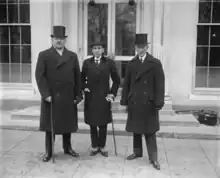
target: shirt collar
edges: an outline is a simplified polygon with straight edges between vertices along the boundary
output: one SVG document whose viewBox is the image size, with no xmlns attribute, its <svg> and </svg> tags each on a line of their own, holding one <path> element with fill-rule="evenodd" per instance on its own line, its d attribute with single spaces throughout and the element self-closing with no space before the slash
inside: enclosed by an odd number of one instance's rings
<svg viewBox="0 0 220 178">
<path fill-rule="evenodd" d="M 100 60 L 102 56 L 101 56 L 98 58 L 94 57 L 95 62 L 96 61 L 100 61 Z"/>
<path fill-rule="evenodd" d="M 145 59 L 147 54 L 145 52 L 144 56 L 141 57 L 140 55 L 139 58 L 140 59 L 144 60 Z"/>
</svg>

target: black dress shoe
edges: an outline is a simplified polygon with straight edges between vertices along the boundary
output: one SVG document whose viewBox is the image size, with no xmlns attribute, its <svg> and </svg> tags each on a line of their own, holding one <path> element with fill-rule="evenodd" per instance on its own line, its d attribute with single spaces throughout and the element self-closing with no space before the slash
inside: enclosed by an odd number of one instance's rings
<svg viewBox="0 0 220 178">
<path fill-rule="evenodd" d="M 160 165 L 158 161 L 151 161 L 152 163 L 150 164 L 153 164 L 153 167 L 158 170 L 160 170 Z"/>
<path fill-rule="evenodd" d="M 53 156 L 47 153 L 46 152 L 43 156 L 42 162 L 43 161 L 44 162 L 48 162 L 52 157 Z"/>
<path fill-rule="evenodd" d="M 90 156 L 94 156 L 98 154 L 99 152 L 99 150 L 93 150 L 90 152 Z"/>
<path fill-rule="evenodd" d="M 67 154 L 73 157 L 79 157 L 79 154 L 75 152 L 72 148 L 67 149 L 69 150 L 64 150 L 64 154 Z"/>
<path fill-rule="evenodd" d="M 101 149 L 99 150 L 102 156 L 107 157 L 108 157 L 108 152 L 106 151 L 102 151 Z"/>
<path fill-rule="evenodd" d="M 127 160 L 131 160 L 142 157 L 142 155 L 139 155 L 135 153 L 132 154 L 127 157 Z"/>
</svg>

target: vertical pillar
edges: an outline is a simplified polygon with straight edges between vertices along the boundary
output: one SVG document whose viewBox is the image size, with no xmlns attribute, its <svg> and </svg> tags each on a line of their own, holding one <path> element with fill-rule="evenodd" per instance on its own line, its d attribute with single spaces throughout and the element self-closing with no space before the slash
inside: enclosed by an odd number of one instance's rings
<svg viewBox="0 0 220 178">
<path fill-rule="evenodd" d="M 39 52 L 48 48 L 51 46 L 51 39 L 50 39 L 52 23 L 51 18 L 51 2 L 49 1 L 44 1 L 46 2 L 40 1 L 41 2 L 35 1 L 31 1 L 30 6 L 30 13 L 31 33 L 31 57 L 32 73 L 31 71 L 32 77 L 32 86 L 35 92 L 35 94 L 39 94 L 35 78 L 35 71 L 36 67 L 37 59 Z"/>
<path fill-rule="evenodd" d="M 52 13 L 52 17 L 53 25 L 63 25 L 63 0 L 54 0 L 52 4 L 53 9 Z"/>
<path fill-rule="evenodd" d="M 165 95 L 168 96 L 169 90 L 168 84 L 169 76 L 169 68 L 167 64 L 168 60 L 167 62 L 166 56 L 164 44 L 164 18 L 165 4 L 165 0 L 154 0 L 154 14 L 153 33 L 153 55 L 160 60 L 163 66 L 165 74 Z"/>
</svg>

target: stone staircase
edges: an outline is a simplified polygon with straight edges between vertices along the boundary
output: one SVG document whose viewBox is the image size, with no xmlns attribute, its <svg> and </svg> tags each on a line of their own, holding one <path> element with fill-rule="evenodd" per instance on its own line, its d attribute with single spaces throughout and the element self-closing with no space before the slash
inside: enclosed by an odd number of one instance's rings
<svg viewBox="0 0 220 178">
<path fill-rule="evenodd" d="M 214 127 L 205 126 L 198 123 L 196 119 L 190 114 L 176 115 L 173 109 L 172 102 L 169 97 L 165 97 L 166 103 L 164 107 L 160 112 L 160 130 L 157 134 L 158 137 L 178 138 L 199 139 L 210 139 L 215 140 L 220 139 L 220 134 L 218 126 Z M 12 129 L 27 130 L 38 131 L 39 124 L 40 106 L 40 102 L 39 98 L 21 98 L 17 99 L 9 98 L 1 101 L 0 109 L 2 114 L 1 120 L 0 127 L 6 129 Z M 117 97 L 115 102 L 113 103 L 112 108 L 114 123 L 114 128 L 115 134 L 120 135 L 131 135 L 131 133 L 127 133 L 125 130 L 127 115 L 124 107 L 120 106 L 120 97 Z M 78 133 L 89 133 L 89 126 L 84 123 L 83 110 L 83 102 L 81 102 L 78 107 L 79 125 Z M 113 130 L 112 128 L 112 124 L 108 124 L 108 133 L 112 134 Z"/>
</svg>

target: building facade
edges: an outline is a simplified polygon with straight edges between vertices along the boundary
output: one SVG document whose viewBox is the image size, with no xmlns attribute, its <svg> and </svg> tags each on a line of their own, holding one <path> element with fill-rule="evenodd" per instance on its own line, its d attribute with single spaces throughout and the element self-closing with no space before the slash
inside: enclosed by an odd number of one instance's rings
<svg viewBox="0 0 220 178">
<path fill-rule="evenodd" d="M 0 88 L 4 91 L 8 90 L 12 91 L 28 91 L 34 94 L 39 94 L 37 88 L 34 75 L 37 58 L 39 52 L 51 46 L 50 33 L 51 35 L 53 25 L 64 25 L 67 29 L 67 48 L 77 53 L 81 66 L 84 59 L 91 56 L 91 49 L 88 48 L 95 33 L 100 32 L 107 45 L 104 53 L 116 61 L 117 65 L 122 81 L 124 76 L 126 64 L 135 54 L 134 45 L 135 33 L 148 33 L 149 43 L 150 41 L 149 53 L 160 59 L 164 67 L 166 78 L 166 95 L 168 95 L 177 103 L 183 100 L 193 98 L 205 97 L 209 100 L 217 100 L 220 92 L 220 0 L 134 0 L 135 4 L 129 4 L 130 0 L 95 0 L 95 6 L 89 4 L 90 0 L 2 0 L 0 2 L 0 67 L 1 71 L 0 84 Z"/>
</svg>

